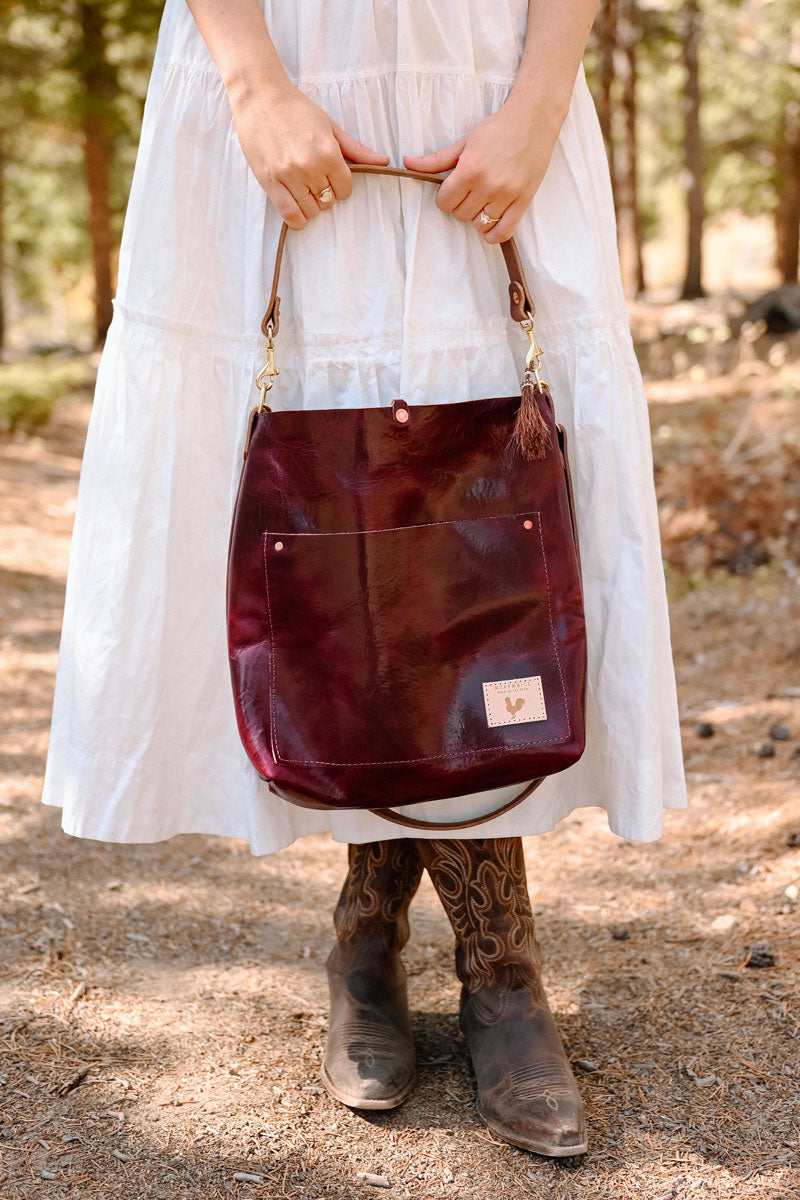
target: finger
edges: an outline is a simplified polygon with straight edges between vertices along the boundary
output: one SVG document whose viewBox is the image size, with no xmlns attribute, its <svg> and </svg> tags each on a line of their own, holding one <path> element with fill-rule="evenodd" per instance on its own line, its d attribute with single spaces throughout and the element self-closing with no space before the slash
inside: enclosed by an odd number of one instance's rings
<svg viewBox="0 0 800 1200">
<path fill-rule="evenodd" d="M 505 213 L 508 203 L 498 199 L 485 202 L 474 216 L 473 223 L 480 233 L 484 235 L 495 229 Z M 480 218 L 483 213 L 488 217 L 497 219 L 494 224 L 487 224 Z"/>
<path fill-rule="evenodd" d="M 462 159 L 458 158 L 453 168 L 438 189 L 435 203 L 443 212 L 452 213 L 460 204 L 464 202 L 475 184 L 475 180 L 465 168 Z M 485 191 L 482 186 L 478 191 Z"/>
<path fill-rule="evenodd" d="M 337 199 L 333 188 L 327 176 L 323 180 L 312 185 L 312 193 L 317 202 L 319 209 L 323 211 L 329 209 Z M 323 194 L 327 188 L 327 198 L 323 198 Z"/>
<path fill-rule="evenodd" d="M 504 212 L 499 223 L 491 227 L 483 236 L 486 241 L 492 243 L 498 243 L 508 240 L 513 234 L 520 220 L 524 214 L 530 203 L 530 199 L 523 197 L 518 197 Z"/>
<path fill-rule="evenodd" d="M 308 219 L 312 218 L 319 213 L 320 207 L 316 198 L 308 185 L 301 183 L 289 185 L 293 196 L 298 206 L 301 210 L 304 216 Z"/>
<path fill-rule="evenodd" d="M 307 223 L 306 217 L 289 190 L 284 184 L 275 182 L 269 189 L 269 197 L 283 219 L 290 228 L 297 230 L 302 229 Z"/>
<path fill-rule="evenodd" d="M 345 158 L 351 161 L 376 165 L 389 165 L 389 156 L 381 153 L 359 141 L 333 122 L 333 131 Z"/>
<path fill-rule="evenodd" d="M 453 213 L 457 207 L 465 201 L 470 192 L 470 184 L 465 172 L 459 169 L 458 164 L 437 190 L 436 203 L 440 210 L 447 213 Z"/>
<path fill-rule="evenodd" d="M 336 162 L 328 170 L 328 180 L 333 189 L 337 202 L 347 199 L 351 194 L 353 185 L 353 175 L 341 153 L 340 153 Z"/>
<path fill-rule="evenodd" d="M 454 217 L 459 220 L 465 223 L 470 223 L 475 219 L 481 208 L 481 200 L 479 194 L 475 192 L 469 191 L 465 197 L 456 207 L 451 210 Z"/>
<path fill-rule="evenodd" d="M 403 155 L 403 161 L 406 168 L 413 170 L 436 173 L 452 169 L 457 163 L 466 142 L 466 135 L 456 142 L 435 151 L 422 155 Z"/>
</svg>

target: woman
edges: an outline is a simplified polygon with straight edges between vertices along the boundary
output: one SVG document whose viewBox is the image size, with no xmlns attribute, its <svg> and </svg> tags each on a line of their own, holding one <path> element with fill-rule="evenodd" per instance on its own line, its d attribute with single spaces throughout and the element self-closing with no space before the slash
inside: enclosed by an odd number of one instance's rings
<svg viewBox="0 0 800 1200">
<path fill-rule="evenodd" d="M 335 915 L 337 941 L 328 964 L 332 1006 L 323 1077 L 331 1094 L 356 1108 L 393 1108 L 411 1089 L 414 1065 L 401 952 L 408 934 L 407 909 L 426 867 L 455 930 L 463 1028 L 476 1072 L 480 1114 L 492 1130 L 516 1145 L 550 1155 L 581 1153 L 586 1146 L 582 1104 L 543 992 L 519 836 L 544 831 L 578 805 L 601 805 L 615 833 L 645 841 L 660 836 L 662 808 L 684 806 L 684 789 L 646 410 L 619 278 L 612 200 L 602 138 L 580 63 L 597 0 L 406 1 L 166 0 L 122 244 L 115 314 L 101 362 L 79 493 L 44 800 L 61 806 L 67 832 L 112 841 L 155 841 L 183 831 L 245 837 L 258 855 L 325 828 L 349 845 L 349 871 Z M 516 810 L 454 838 L 405 838 L 370 814 L 305 811 L 268 795 L 239 745 L 229 688 L 224 607 L 227 538 L 254 375 L 264 356 L 259 329 L 282 219 L 293 229 L 282 280 L 280 377 L 269 397 L 273 407 L 326 407 L 514 394 L 527 345 L 502 309 L 506 283 L 497 243 L 514 233 L 531 282 L 558 417 L 569 433 L 582 549 L 589 646 L 588 747 L 580 763 L 547 782 Z M 500 792 L 414 807 L 424 818 L 478 817 L 499 805 Z M 389 164 L 450 174 L 438 190 L 414 180 L 352 176 L 347 163 Z"/>
</svg>

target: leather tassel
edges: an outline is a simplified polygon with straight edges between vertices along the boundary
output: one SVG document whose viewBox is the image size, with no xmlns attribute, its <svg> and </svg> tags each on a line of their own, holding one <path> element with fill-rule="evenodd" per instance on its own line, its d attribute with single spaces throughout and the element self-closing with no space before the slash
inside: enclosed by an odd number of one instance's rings
<svg viewBox="0 0 800 1200">
<path fill-rule="evenodd" d="M 537 389 L 533 384 L 526 381 L 522 386 L 520 403 L 512 435 L 523 457 L 530 460 L 542 460 L 550 443 L 550 434 L 536 397 Z"/>
</svg>

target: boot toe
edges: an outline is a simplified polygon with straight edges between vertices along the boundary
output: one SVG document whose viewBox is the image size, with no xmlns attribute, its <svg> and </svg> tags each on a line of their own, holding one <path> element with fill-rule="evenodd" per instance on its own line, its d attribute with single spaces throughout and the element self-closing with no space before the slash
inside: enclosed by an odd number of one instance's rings
<svg viewBox="0 0 800 1200">
<path fill-rule="evenodd" d="M 415 1069 L 413 1043 L 403 1030 L 390 1030 L 384 1025 L 360 1024 L 338 1029 L 337 1036 L 327 1047 L 322 1070 L 323 1083 L 331 1096 L 350 1107 L 369 1109 L 386 1109 L 396 1107 L 407 1097 L 413 1085 Z"/>
<path fill-rule="evenodd" d="M 512 1073 L 506 1087 L 478 1092 L 478 1113 L 489 1129 L 510 1144 L 551 1157 L 563 1157 L 585 1153 L 587 1148 L 584 1106 L 573 1080 L 565 1078 L 560 1064 L 554 1064 L 551 1081 L 531 1082 L 514 1076 L 528 1074 L 524 1071 Z M 537 1064 L 537 1075 L 542 1074 L 543 1064 Z"/>
</svg>

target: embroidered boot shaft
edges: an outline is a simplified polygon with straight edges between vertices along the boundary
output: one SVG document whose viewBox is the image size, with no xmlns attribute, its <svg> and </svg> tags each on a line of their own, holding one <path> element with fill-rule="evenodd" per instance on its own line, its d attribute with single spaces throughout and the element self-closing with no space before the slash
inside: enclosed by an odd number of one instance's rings
<svg viewBox="0 0 800 1200">
<path fill-rule="evenodd" d="M 408 907 L 419 885 L 423 867 L 413 839 L 396 839 L 348 846 L 349 870 L 333 917 L 337 940 L 327 961 L 330 1002 L 329 1030 L 322 1071 L 324 1086 L 333 1097 L 354 1108 L 383 1109 L 395 1107 L 405 1099 L 413 1086 L 415 1059 L 408 1010 L 406 973 L 399 954 L 409 938 Z"/>
<path fill-rule="evenodd" d="M 583 1105 L 541 982 L 541 959 L 527 887 L 521 838 L 458 840 L 417 840 L 418 849 L 456 935 L 456 972 L 462 984 L 460 1022 L 476 1074 L 478 1113 L 486 1125 L 504 1141 L 541 1154 L 558 1157 L 583 1153 L 587 1148 Z"/>
</svg>

